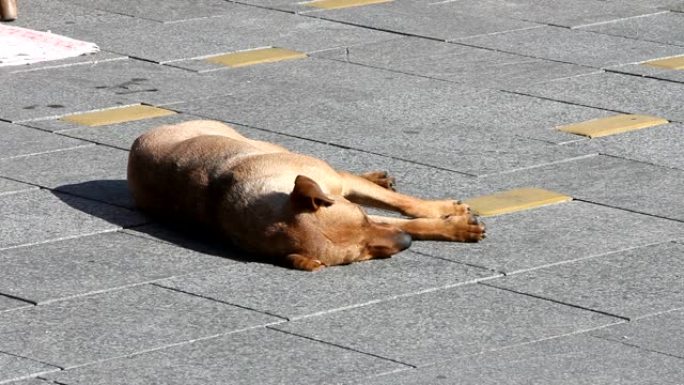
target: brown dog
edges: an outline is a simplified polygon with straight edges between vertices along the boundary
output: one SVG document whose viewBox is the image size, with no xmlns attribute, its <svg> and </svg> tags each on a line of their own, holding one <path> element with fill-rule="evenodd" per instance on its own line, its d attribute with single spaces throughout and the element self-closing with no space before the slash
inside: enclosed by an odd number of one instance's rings
<svg viewBox="0 0 684 385">
<path fill-rule="evenodd" d="M 410 246 L 412 239 L 476 242 L 484 238 L 485 228 L 471 213 L 467 206 L 452 200 L 428 201 L 396 193 L 392 188 L 392 179 L 380 171 L 359 175 L 336 171 L 322 160 L 290 152 L 280 146 L 246 138 L 227 125 L 213 121 L 191 121 L 180 124 L 156 128 L 142 135 L 134 142 L 129 156 L 128 183 L 137 205 L 142 209 L 168 218 L 188 220 L 217 229 L 238 246 L 255 253 L 270 257 L 295 268 L 312 271 L 327 266 L 343 264 L 375 258 L 387 258 Z M 368 216 L 358 204 L 393 210 L 415 219 Z"/>
</svg>

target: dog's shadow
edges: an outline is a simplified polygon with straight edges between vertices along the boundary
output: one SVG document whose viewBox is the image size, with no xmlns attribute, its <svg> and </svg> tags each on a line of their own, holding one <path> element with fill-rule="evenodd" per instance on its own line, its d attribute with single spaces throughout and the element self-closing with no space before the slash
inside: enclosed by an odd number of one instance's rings
<svg viewBox="0 0 684 385">
<path fill-rule="evenodd" d="M 189 223 L 163 221 L 148 216 L 136 209 L 131 195 L 126 180 L 94 180 L 85 182 L 60 186 L 53 190 L 53 194 L 66 204 L 75 209 L 94 217 L 102 219 L 119 227 L 124 228 L 127 233 L 148 238 L 167 243 L 208 255 L 221 257 L 243 262 L 269 262 L 258 256 L 251 254 L 239 249 L 227 240 L 221 239 L 217 233 L 205 228 Z"/>
</svg>

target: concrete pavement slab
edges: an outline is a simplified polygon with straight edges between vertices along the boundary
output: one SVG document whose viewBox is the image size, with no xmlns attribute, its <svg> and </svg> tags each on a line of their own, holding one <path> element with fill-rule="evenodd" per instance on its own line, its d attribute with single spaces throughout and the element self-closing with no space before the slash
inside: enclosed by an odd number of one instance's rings
<svg viewBox="0 0 684 385">
<path fill-rule="evenodd" d="M 95 25 L 81 24 L 70 27 L 60 28 L 58 32 L 85 40 L 96 41 L 102 49 L 154 62 L 165 63 L 204 57 L 248 49 L 272 46 L 306 52 L 311 52 L 392 38 L 392 34 L 280 12 L 266 10 L 234 3 L 225 3 L 226 14 L 221 16 L 170 23 L 161 23 L 140 19 L 133 19 L 120 23 L 99 23 Z M 185 66 L 182 62 L 173 65 L 194 69 L 198 64 L 191 60 Z M 160 38 L 166 44 L 159 44 Z M 205 69 L 202 65 L 198 70 Z M 276 31 L 288 31 L 282 33 Z"/>
<path fill-rule="evenodd" d="M 487 227 L 487 239 L 477 244 L 418 242 L 413 245 L 413 250 L 433 256 L 476 265 L 508 273 L 512 273 L 604 254 L 640 246 L 681 238 L 684 234 L 684 227 L 681 223 L 576 201 L 485 219 Z"/>
<path fill-rule="evenodd" d="M 138 284 L 160 279 L 218 267 L 235 263 L 230 259 L 201 253 L 174 245 L 118 232 L 106 233 L 31 246 L 0 251 L 0 260 L 4 268 L 0 274 L 0 293 L 37 303 L 41 303 Z"/>
<path fill-rule="evenodd" d="M 676 12 L 670 12 L 647 16 L 614 21 L 585 27 L 581 29 L 609 35 L 626 37 L 631 39 L 656 42 L 673 45 L 684 46 L 684 14 Z"/>
<path fill-rule="evenodd" d="M 25 358 L 7 354 L 0 352 L 0 367 L 2 370 L 0 373 L 0 383 L 4 383 L 12 381 L 16 381 L 22 379 L 32 376 L 42 375 L 50 372 L 59 370 L 59 368 Z M 13 385 L 23 385 L 35 380 L 29 380 L 24 382 L 12 382 Z M 43 385 L 47 385 L 47 383 L 43 383 Z"/>
<path fill-rule="evenodd" d="M 155 64 L 138 60 L 128 59 L 109 61 L 79 67 L 77 71 L 69 67 L 53 68 L 40 72 L 41 76 L 49 76 L 53 83 L 77 88 L 83 92 L 101 93 L 116 98 L 122 98 L 131 102 L 129 104 L 142 103 L 157 105 L 186 101 L 227 94 L 231 90 L 221 87 L 220 79 L 196 75 L 180 69 Z"/>
<path fill-rule="evenodd" d="M 517 84 L 526 84 L 596 72 L 595 68 L 532 58 L 472 47 L 411 37 L 406 37 L 388 41 L 355 46 L 343 51 L 332 51 L 328 54 L 316 55 L 341 60 L 421 76 L 450 81 L 471 86 L 498 89 L 503 84 L 510 86 Z"/>
<path fill-rule="evenodd" d="M 358 379 L 368 376 L 381 374 L 404 368 L 401 364 L 396 363 L 318 342 L 267 329 L 255 329 L 163 350 L 105 362 L 61 372 L 47 377 L 60 383 L 72 385 L 83 384 L 96 385 L 113 384 L 148 384 L 150 378 L 165 384 L 195 385 L 213 383 L 254 384 L 319 384 Z"/>
<path fill-rule="evenodd" d="M 29 378 L 31 379 L 22 380 L 14 382 L 12 382 L 12 385 L 49 385 L 53 383 L 48 381 L 49 380 L 44 380 L 40 378 Z"/>
<path fill-rule="evenodd" d="M 354 264 L 340 268 L 328 268 L 314 274 L 263 264 L 241 264 L 209 272 L 202 272 L 159 282 L 160 285 L 291 319 L 377 302 L 404 295 L 458 285 L 498 275 L 494 272 L 407 252 L 388 260 Z M 260 282 L 258 291 L 254 290 L 254 282 Z"/>
<path fill-rule="evenodd" d="M 0 314 L 0 334 L 7 336 L 0 341 L 0 350 L 30 358 L 62 367 L 71 367 L 199 339 L 223 334 L 280 321 L 278 318 L 154 286 L 143 286 L 118 291 L 114 291 Z"/>
<path fill-rule="evenodd" d="M 606 22 L 653 14 L 667 12 L 663 9 L 658 9 L 647 2 L 635 2 L 629 6 L 619 3 L 596 0 L 583 0 L 568 2 L 561 0 L 554 0 L 539 2 L 532 0 L 515 0 L 502 3 L 495 0 L 489 0 L 473 2 L 458 0 L 453 1 L 436 1 L 432 6 L 440 9 L 451 7 L 461 12 L 482 15 L 490 15 L 500 17 L 505 17 L 551 25 L 573 28 L 580 26 Z"/>
<path fill-rule="evenodd" d="M 35 186 L 26 184 L 3 178 L 0 177 L 0 196 L 10 194 L 32 190 L 38 188 Z"/>
<path fill-rule="evenodd" d="M 607 71 L 625 74 L 643 76 L 649 78 L 664 80 L 680 83 L 684 83 L 684 71 L 675 69 L 660 68 L 647 65 L 646 63 L 612 67 Z"/>
<path fill-rule="evenodd" d="M 163 22 L 169 22 L 211 17 L 228 14 L 233 10 L 231 3 L 223 0 L 198 0 L 191 3 L 181 0 L 175 0 L 160 2 L 142 2 L 134 0 L 123 0 L 115 2 L 96 0 L 76 0 L 70 2 L 86 8 L 95 9 L 138 18 L 147 19 Z"/>
<path fill-rule="evenodd" d="M 386 384 L 398 385 L 409 384 L 413 385 L 445 383 L 456 383 L 466 385 L 490 385 L 503 383 L 512 385 L 535 384 L 602 384 L 609 385 L 680 384 L 683 373 L 680 359 L 607 341 L 600 341 L 586 335 L 578 335 L 547 340 L 503 350 L 470 356 L 424 368 L 409 370 L 365 380 L 359 384 L 375 385 Z"/>
<path fill-rule="evenodd" d="M 515 87 L 514 91 L 530 95 L 599 108 L 627 113 L 636 113 L 649 114 L 673 121 L 684 122 L 684 112 L 681 107 L 681 96 L 684 91 L 684 84 L 614 73 L 599 73 L 558 80 L 525 86 Z"/>
<path fill-rule="evenodd" d="M 603 68 L 621 64 L 627 64 L 676 55 L 684 53 L 684 48 L 660 43 L 641 41 L 591 32 L 548 26 L 544 27 L 462 39 L 458 39 L 454 42 L 521 55 L 599 68 Z"/>
<path fill-rule="evenodd" d="M 459 11 L 458 7 L 446 5 L 442 6 L 429 6 L 423 2 L 395 0 L 390 2 L 350 8 L 327 10 L 318 10 L 314 8 L 305 15 L 374 29 L 441 40 L 452 40 L 472 36 L 484 35 L 508 31 L 535 28 L 539 27 L 539 24 L 506 18 L 480 15 Z"/>
<path fill-rule="evenodd" d="M 72 113 L 130 104 L 126 99 L 118 96 L 112 96 L 102 92 L 81 89 L 67 85 L 62 82 L 55 82 L 49 74 L 42 71 L 32 71 L 13 74 L 5 74 L 0 77 L 3 83 L 3 87 L 0 91 L 0 103 L 3 107 L 0 113 L 0 119 L 13 122 L 17 122 L 58 117 Z"/>
<path fill-rule="evenodd" d="M 611 317 L 489 287 L 475 284 L 418 295 L 410 297 L 289 322 L 274 327 L 281 330 L 392 359 L 413 365 L 422 366 L 456 357 L 557 336 L 619 322 L 617 318 Z"/>
<path fill-rule="evenodd" d="M 552 130 L 558 125 L 608 116 L 609 112 L 531 97 L 487 90 L 478 90 L 460 85 L 334 61 L 312 59 L 298 62 L 284 62 L 267 67 L 238 69 L 235 79 L 226 87 L 232 90 L 230 95 L 187 104 L 173 105 L 174 109 L 208 117 L 332 143 L 350 142 L 359 132 L 372 138 L 377 133 L 410 135 L 421 134 L 434 138 L 457 132 L 514 135 L 558 143 L 577 140 L 577 136 Z"/>
<path fill-rule="evenodd" d="M 684 268 L 684 262 L 681 257 L 684 253 L 684 245 L 670 242 L 630 250 L 510 276 L 488 281 L 486 284 L 581 307 L 633 319 L 647 316 L 653 314 L 684 307 L 684 282 L 680 279 Z"/>
<path fill-rule="evenodd" d="M 128 152 L 117 149 L 95 145 L 68 150 L 4 160 L 0 160 L 0 175 L 17 180 L 100 201 L 127 207 L 134 207 L 126 181 L 126 172 L 128 157 Z"/>
<path fill-rule="evenodd" d="M 28 302 L 27 302 L 4 296 L 0 294 L 0 312 L 10 310 L 26 307 L 33 306 Z M 0 381 L 2 381 L 2 378 L 0 378 Z"/>
<path fill-rule="evenodd" d="M 43 190 L 27 192 L 1 196 L 0 214 L 0 226 L 3 230 L 0 234 L 0 249 L 10 248 L 25 245 L 108 231 L 112 231 L 122 227 L 146 223 L 145 219 L 137 212 L 109 205 L 64 194 L 54 193 Z"/>
<path fill-rule="evenodd" d="M 679 310 L 664 313 L 625 324 L 621 326 L 610 327 L 592 332 L 592 335 L 598 337 L 622 343 L 624 344 L 675 356 L 680 358 L 684 358 L 684 339 L 681 332 L 681 326 L 684 322 L 684 310 Z"/>
<path fill-rule="evenodd" d="M 60 27 L 69 26 L 86 23 L 104 23 L 109 22 L 114 23 L 129 20 L 130 17 L 118 14 L 95 9 L 85 6 L 85 7 L 68 0 L 52 0 L 48 2 L 40 0 L 23 0 L 19 9 L 19 17 L 11 23 L 21 27 L 46 31 L 55 29 Z"/>
<path fill-rule="evenodd" d="M 533 186 L 569 195 L 574 198 L 599 204 L 678 220 L 684 219 L 684 208 L 680 203 L 682 199 L 682 183 L 684 179 L 684 173 L 680 170 L 656 166 L 651 164 L 607 156 L 597 156 L 568 162 L 545 166 L 483 178 L 483 182 L 497 187 L 500 191 L 518 187 Z"/>
<path fill-rule="evenodd" d="M 128 57 L 108 52 L 100 51 L 99 52 L 91 54 L 68 58 L 35 63 L 27 65 L 14 66 L 0 67 L 0 76 L 19 73 L 36 71 L 53 68 L 62 67 L 66 67 L 76 65 L 91 65 L 104 62 L 118 60 L 126 60 Z"/>
<path fill-rule="evenodd" d="M 684 137 L 684 124 L 670 124 L 623 134 L 566 144 L 569 146 L 577 148 L 585 152 L 596 152 L 617 157 L 635 160 L 661 166 L 684 170 L 684 142 L 672 139 Z"/>
<path fill-rule="evenodd" d="M 19 156 L 50 152 L 53 151 L 78 147 L 87 145 L 91 145 L 90 143 L 61 136 L 47 133 L 31 128 L 4 122 L 0 122 L 0 130 L 3 134 L 3 140 L 0 144 L 0 160 Z"/>
</svg>

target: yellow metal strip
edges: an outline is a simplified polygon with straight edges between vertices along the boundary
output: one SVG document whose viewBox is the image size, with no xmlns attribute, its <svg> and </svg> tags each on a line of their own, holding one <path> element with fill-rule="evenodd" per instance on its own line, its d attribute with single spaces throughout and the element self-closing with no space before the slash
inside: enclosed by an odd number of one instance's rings
<svg viewBox="0 0 684 385">
<path fill-rule="evenodd" d="M 161 108 L 143 105 L 133 105 L 135 106 L 120 107 L 99 111 L 70 115 L 61 118 L 60 120 L 86 126 L 99 126 L 122 123 L 171 115 L 176 114 L 176 112 Z"/>
<path fill-rule="evenodd" d="M 308 57 L 306 53 L 280 48 L 262 48 L 252 50 L 236 52 L 210 57 L 206 59 L 208 62 L 233 68 L 242 67 L 251 65 L 281 61 L 286 60 L 299 59 Z"/>
<path fill-rule="evenodd" d="M 537 188 L 521 188 L 474 198 L 465 201 L 471 208 L 474 213 L 481 216 L 492 216 L 521 211 L 547 205 L 564 202 L 572 200 L 572 197 L 546 190 Z"/>
<path fill-rule="evenodd" d="M 315 1 L 304 2 L 300 4 L 321 9 L 337 9 L 353 7 L 368 5 L 373 4 L 384 3 L 394 1 L 392 0 L 313 0 Z"/>
<path fill-rule="evenodd" d="M 654 116 L 625 114 L 626 115 L 618 115 L 605 118 L 597 119 L 592 120 L 575 124 L 566 125 L 557 127 L 558 130 L 574 134 L 586 136 L 592 138 L 602 137 L 645 128 L 669 123 L 668 120 Z"/>
<path fill-rule="evenodd" d="M 676 70 L 684 70 L 684 56 L 677 56 L 679 57 L 674 57 L 666 59 L 662 59 L 649 61 L 641 64 L 648 66 L 667 69 Z"/>
</svg>

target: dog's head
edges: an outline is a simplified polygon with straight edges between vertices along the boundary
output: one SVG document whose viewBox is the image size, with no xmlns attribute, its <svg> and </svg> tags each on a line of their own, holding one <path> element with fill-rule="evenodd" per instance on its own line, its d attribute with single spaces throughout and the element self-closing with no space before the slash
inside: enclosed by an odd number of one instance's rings
<svg viewBox="0 0 684 385">
<path fill-rule="evenodd" d="M 362 208 L 340 196 L 332 197 L 324 193 L 315 181 L 305 176 L 300 175 L 296 178 L 294 188 L 290 196 L 290 203 L 294 213 L 293 220 L 287 227 L 287 238 L 292 241 L 294 248 L 291 252 L 304 257 L 319 261 L 324 265 L 342 264 L 375 258 L 387 258 L 409 247 L 411 243 L 411 236 L 395 227 L 371 221 Z"/>
</svg>

